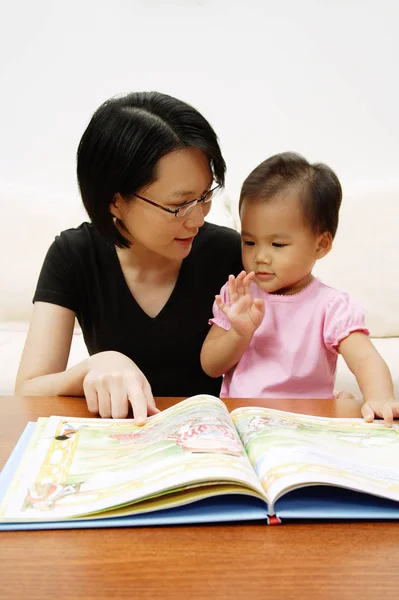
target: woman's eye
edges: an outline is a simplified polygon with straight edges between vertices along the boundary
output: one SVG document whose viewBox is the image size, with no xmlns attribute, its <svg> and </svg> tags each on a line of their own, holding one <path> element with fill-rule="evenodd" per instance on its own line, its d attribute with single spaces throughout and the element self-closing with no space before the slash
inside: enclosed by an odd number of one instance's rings
<svg viewBox="0 0 399 600">
<path fill-rule="evenodd" d="M 272 246 L 278 248 L 282 248 L 286 246 L 288 244 L 283 244 L 274 242 L 273 244 L 272 242 Z"/>
</svg>

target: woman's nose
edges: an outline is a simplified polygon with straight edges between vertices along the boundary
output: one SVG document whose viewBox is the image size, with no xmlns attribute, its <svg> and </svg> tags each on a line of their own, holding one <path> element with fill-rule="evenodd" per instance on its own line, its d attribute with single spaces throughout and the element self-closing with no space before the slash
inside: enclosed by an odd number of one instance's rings
<svg viewBox="0 0 399 600">
<path fill-rule="evenodd" d="M 206 206 L 202 203 L 198 203 L 190 213 L 187 219 L 186 224 L 188 228 L 193 227 L 201 227 L 204 223 L 205 219 L 204 216 L 204 212 L 203 208 Z"/>
</svg>

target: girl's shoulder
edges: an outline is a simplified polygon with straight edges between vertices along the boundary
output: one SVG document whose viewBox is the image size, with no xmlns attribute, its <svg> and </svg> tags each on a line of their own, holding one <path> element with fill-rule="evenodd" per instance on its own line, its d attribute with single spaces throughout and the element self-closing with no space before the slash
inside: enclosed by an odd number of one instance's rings
<svg viewBox="0 0 399 600">
<path fill-rule="evenodd" d="M 313 293 L 318 295 L 322 297 L 327 301 L 331 301 L 338 298 L 346 299 L 350 299 L 351 297 L 349 293 L 343 290 L 334 287 L 325 283 L 316 277 L 314 280 Z"/>
<path fill-rule="evenodd" d="M 333 287 L 326 284 L 317 279 L 317 284 L 315 293 L 326 308 L 326 312 L 331 314 L 338 313 L 344 314 L 345 313 L 350 314 L 363 315 L 364 311 L 360 303 L 347 292 Z"/>
</svg>

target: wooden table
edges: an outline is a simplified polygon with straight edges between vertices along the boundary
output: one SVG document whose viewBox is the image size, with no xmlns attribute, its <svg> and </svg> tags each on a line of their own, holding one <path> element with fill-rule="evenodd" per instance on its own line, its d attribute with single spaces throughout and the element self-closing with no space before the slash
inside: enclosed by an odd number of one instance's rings
<svg viewBox="0 0 399 600">
<path fill-rule="evenodd" d="M 399 598 L 399 523 L 360 523 L 290 524 L 274 527 L 241 524 L 109 529 L 0 532 L 0 599 L 81 599 L 130 598 L 245 599 L 256 598 L 285 599 L 380 599 Z M 34 398 L 0 397 L 0 468 L 4 464 L 27 421 L 54 414 L 69 416 L 89 416 L 83 398 Z M 249 401 L 231 400 L 226 402 L 231 409 L 244 404 L 261 405 L 297 412 L 330 416 L 360 416 L 360 404 L 356 401 L 253 400 Z M 158 406 L 165 409 L 177 399 L 158 399 Z"/>
</svg>

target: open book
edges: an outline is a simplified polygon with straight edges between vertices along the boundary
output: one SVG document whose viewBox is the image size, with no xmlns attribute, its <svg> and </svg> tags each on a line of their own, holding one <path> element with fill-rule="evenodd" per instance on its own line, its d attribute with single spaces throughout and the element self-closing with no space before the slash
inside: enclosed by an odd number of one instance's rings
<svg viewBox="0 0 399 600">
<path fill-rule="evenodd" d="M 199 395 L 188 399 L 150 418 L 144 426 L 137 427 L 132 420 L 83 419 L 68 417 L 48 417 L 28 425 L 0 476 L 0 529 L 32 529 L 86 527 L 101 527 L 234 521 L 262 521 L 276 523 L 292 519 L 399 519 L 399 424 L 387 429 L 382 422 L 367 424 L 360 419 L 336 419 L 302 415 L 264 408 L 248 407 L 236 409 L 230 415 L 222 401 L 211 396 Z"/>
</svg>

